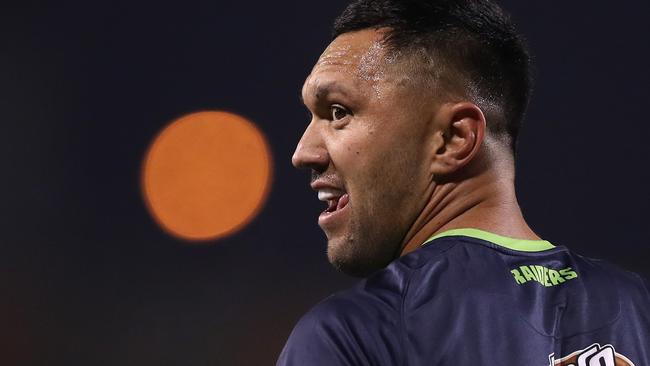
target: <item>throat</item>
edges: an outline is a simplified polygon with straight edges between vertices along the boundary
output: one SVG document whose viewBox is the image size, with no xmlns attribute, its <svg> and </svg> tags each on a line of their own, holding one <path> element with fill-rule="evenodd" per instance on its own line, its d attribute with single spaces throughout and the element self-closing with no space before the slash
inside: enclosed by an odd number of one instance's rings
<svg viewBox="0 0 650 366">
<path fill-rule="evenodd" d="M 441 184 L 431 188 L 429 199 L 403 239 L 401 256 L 419 248 L 427 239 L 436 234 L 450 229 L 467 228 L 475 228 L 504 236 L 535 240 L 540 239 L 530 228 L 525 221 L 515 196 L 514 185 L 510 182 L 501 181 L 497 179 L 486 182 L 481 179 L 469 179 L 462 182 Z"/>
</svg>

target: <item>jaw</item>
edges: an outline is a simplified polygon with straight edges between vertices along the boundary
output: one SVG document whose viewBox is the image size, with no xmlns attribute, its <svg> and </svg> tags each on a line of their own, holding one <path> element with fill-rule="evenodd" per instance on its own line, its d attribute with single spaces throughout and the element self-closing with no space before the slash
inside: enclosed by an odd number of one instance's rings
<svg viewBox="0 0 650 366">
<path fill-rule="evenodd" d="M 359 267 L 363 267 L 359 262 L 364 253 L 357 237 L 354 228 L 358 226 L 353 224 L 354 219 L 350 212 L 346 212 L 346 216 L 344 221 L 335 226 L 321 226 L 327 238 L 327 253 L 328 261 L 338 270 L 343 273 L 357 277 L 362 277 L 364 274 L 360 271 Z M 347 206 L 345 211 L 352 211 L 351 207 Z"/>
<path fill-rule="evenodd" d="M 327 237 L 327 256 L 330 263 L 338 270 L 346 274 L 356 277 L 365 277 L 385 267 L 398 257 L 399 250 L 399 240 L 390 235 L 386 236 L 386 230 L 367 229 L 367 225 L 360 223 L 354 215 L 355 211 L 350 210 L 350 219 L 342 226 L 332 231 L 324 230 Z"/>
</svg>

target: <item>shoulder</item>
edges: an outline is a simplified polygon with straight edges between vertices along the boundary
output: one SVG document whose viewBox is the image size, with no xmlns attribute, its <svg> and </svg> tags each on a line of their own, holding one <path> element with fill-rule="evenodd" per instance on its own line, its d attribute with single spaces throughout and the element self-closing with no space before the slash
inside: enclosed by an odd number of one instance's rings
<svg viewBox="0 0 650 366">
<path fill-rule="evenodd" d="M 324 365 L 401 364 L 401 311 L 404 293 L 412 270 L 396 261 L 383 270 L 360 282 L 352 288 L 335 294 L 320 302 L 301 318 L 294 328 L 286 344 L 278 361 L 278 365 Z"/>
<path fill-rule="evenodd" d="M 357 365 L 364 364 L 387 365 L 403 364 L 403 308 L 412 277 L 419 277 L 422 268 L 436 261 L 445 250 L 443 245 L 441 248 L 423 248 L 397 260 L 368 278 L 360 282 L 354 287 L 331 296 L 320 302 L 301 318 L 294 328 L 282 352 L 277 364 L 282 366 L 297 365 Z"/>
<path fill-rule="evenodd" d="M 362 300 L 356 296 L 337 294 L 326 299 L 314 307 L 300 319 L 294 328 L 281 354 L 277 364 L 282 366 L 305 365 L 352 365 L 375 364 L 398 364 L 399 355 L 398 324 L 396 314 L 388 307 L 373 301 Z"/>
<path fill-rule="evenodd" d="M 599 287 L 604 290 L 610 290 L 609 292 L 618 294 L 619 298 L 623 301 L 642 302 L 645 304 L 650 304 L 650 294 L 647 280 L 643 278 L 637 273 L 623 269 L 616 265 L 604 260 L 575 255 L 579 270 L 581 275 L 587 279 L 593 287 Z"/>
</svg>

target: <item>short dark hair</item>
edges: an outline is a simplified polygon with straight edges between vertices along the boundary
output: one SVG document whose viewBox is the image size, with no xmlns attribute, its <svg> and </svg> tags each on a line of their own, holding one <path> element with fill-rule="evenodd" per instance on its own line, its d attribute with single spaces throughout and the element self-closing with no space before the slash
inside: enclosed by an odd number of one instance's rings
<svg viewBox="0 0 650 366">
<path fill-rule="evenodd" d="M 350 3 L 334 23 L 333 38 L 345 33 L 366 29 L 389 28 L 384 41 L 390 50 L 403 54 L 424 53 L 434 65 L 445 66 L 434 71 L 434 80 L 441 82 L 442 89 L 452 87 L 440 79 L 458 82 L 464 97 L 468 97 L 482 109 L 486 116 L 489 132 L 504 140 L 515 150 L 517 137 L 528 103 L 532 87 L 531 59 L 522 36 L 518 34 L 508 15 L 496 4 L 487 0 L 357 0 Z"/>
</svg>

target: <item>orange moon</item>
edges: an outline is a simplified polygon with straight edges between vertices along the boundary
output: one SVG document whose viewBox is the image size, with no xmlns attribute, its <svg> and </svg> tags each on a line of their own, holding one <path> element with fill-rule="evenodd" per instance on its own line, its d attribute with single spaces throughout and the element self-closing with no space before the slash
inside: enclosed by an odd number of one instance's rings
<svg viewBox="0 0 650 366">
<path fill-rule="evenodd" d="M 145 157 L 142 172 L 142 190 L 149 211 L 163 229 L 170 234 L 183 240 L 198 241 L 212 240 L 232 234 L 246 226 L 257 214 L 266 200 L 272 177 L 272 160 L 269 147 L 263 134 L 253 123 L 238 115 L 220 111 L 205 111 L 185 115 L 166 126 L 153 141 Z"/>
</svg>

